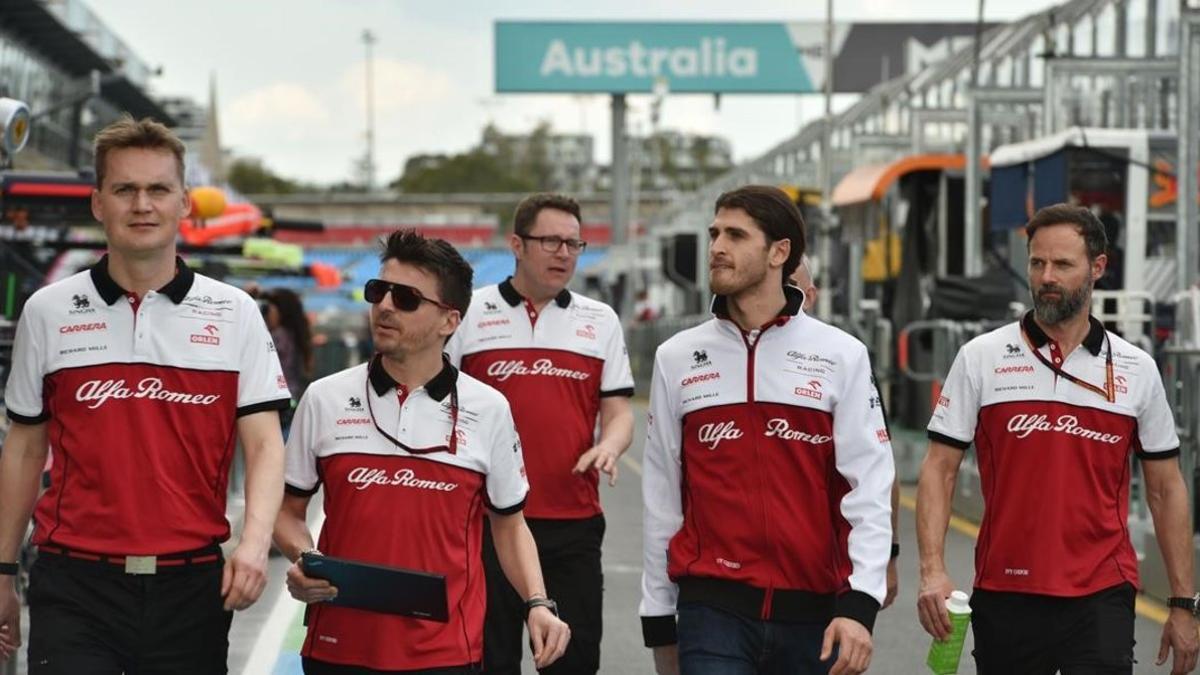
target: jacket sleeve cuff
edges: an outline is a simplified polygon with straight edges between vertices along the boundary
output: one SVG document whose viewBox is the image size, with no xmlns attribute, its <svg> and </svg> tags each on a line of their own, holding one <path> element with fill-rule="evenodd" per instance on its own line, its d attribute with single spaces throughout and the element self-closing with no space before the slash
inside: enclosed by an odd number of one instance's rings
<svg viewBox="0 0 1200 675">
<path fill-rule="evenodd" d="M 673 614 L 668 616 L 641 617 L 644 642 L 646 647 L 655 647 L 672 645 L 677 643 L 676 618 Z"/>
<path fill-rule="evenodd" d="M 850 618 L 862 624 L 871 633 L 881 604 L 871 596 L 860 591 L 852 590 L 837 597 L 834 614 L 835 618 Z"/>
</svg>

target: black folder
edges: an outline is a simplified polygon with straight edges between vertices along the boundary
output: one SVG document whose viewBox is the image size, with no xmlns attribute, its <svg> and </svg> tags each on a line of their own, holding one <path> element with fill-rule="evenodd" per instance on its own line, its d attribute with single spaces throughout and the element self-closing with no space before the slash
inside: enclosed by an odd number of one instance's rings
<svg viewBox="0 0 1200 675">
<path fill-rule="evenodd" d="M 302 564 L 306 576 L 328 580 L 338 591 L 337 596 L 325 604 L 406 616 L 445 623 L 448 619 L 446 580 L 442 575 L 355 561 L 311 553 L 303 553 Z"/>
</svg>

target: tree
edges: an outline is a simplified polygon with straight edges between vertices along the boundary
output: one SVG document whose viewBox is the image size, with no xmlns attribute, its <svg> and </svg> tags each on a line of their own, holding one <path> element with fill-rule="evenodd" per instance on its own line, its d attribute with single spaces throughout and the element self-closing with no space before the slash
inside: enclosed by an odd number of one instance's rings
<svg viewBox="0 0 1200 675">
<path fill-rule="evenodd" d="M 304 187 L 295 181 L 277 175 L 268 168 L 258 158 L 240 158 L 233 161 L 228 170 L 228 182 L 234 189 L 243 194 L 288 194 L 298 192 Z"/>
</svg>

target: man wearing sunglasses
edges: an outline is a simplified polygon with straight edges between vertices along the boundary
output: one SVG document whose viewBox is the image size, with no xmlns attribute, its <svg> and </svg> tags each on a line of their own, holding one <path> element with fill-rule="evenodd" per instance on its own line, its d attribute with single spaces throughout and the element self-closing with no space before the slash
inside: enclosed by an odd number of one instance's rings
<svg viewBox="0 0 1200 675">
<path fill-rule="evenodd" d="M 1040 209 L 1027 225 L 1028 273 L 1034 308 L 1021 319 L 972 340 L 959 350 L 928 425 L 930 446 L 920 474 L 917 509 L 921 572 L 918 611 L 923 628 L 937 638 L 946 638 L 951 628 L 944 601 L 956 587 L 946 572 L 943 550 L 958 467 L 973 442 L 986 507 L 976 554 L 972 620 L 976 662 L 981 675 L 1020 673 L 1030 675 L 1128 675 L 1132 674 L 1138 559 L 1127 532 L 1131 453 L 1140 460 L 1150 508 L 1171 587 L 1170 614 L 1162 634 L 1157 662 L 1161 666 L 1174 650 L 1173 675 L 1192 672 L 1196 665 L 1198 643 L 1187 491 L 1178 463 L 1180 441 L 1154 358 L 1103 327 L 1090 313 L 1093 284 L 1105 274 L 1107 241 L 1104 225 L 1086 208 L 1061 204 Z"/>
<path fill-rule="evenodd" d="M 295 598 L 309 604 L 303 655 L 305 673 L 395 672 L 439 674 L 476 673 L 483 658 L 483 626 L 486 594 L 481 555 L 486 510 L 496 551 L 510 583 L 521 596 L 537 666 L 546 667 L 562 655 L 569 641 L 569 629 L 556 615 L 543 583 L 536 546 L 522 515 L 527 489 L 520 446 L 507 401 L 498 392 L 452 366 L 442 355 L 446 339 L 457 330 L 471 300 L 472 269 L 449 243 L 400 230 L 385 241 L 380 276 L 364 286 L 377 353 L 371 361 L 312 383 L 299 404 L 287 446 L 286 497 L 274 531 L 277 545 L 295 564 L 288 570 L 288 589 Z M 330 556 L 445 575 L 449 621 L 444 623 L 327 604 L 338 595 L 335 586 L 306 575 L 300 556 L 318 550 Z M 323 487 L 326 519 L 315 549 L 305 522 L 308 502 Z"/>
<path fill-rule="evenodd" d="M 618 460 L 631 443 L 633 382 L 619 319 L 609 306 L 566 289 L 586 243 L 580 239 L 580 209 L 574 200 L 561 195 L 538 194 L 525 198 L 517 208 L 510 243 L 517 263 L 514 275 L 502 283 L 477 290 L 459 331 L 451 338 L 446 351 L 468 373 L 500 390 L 509 399 L 524 448 L 531 489 L 526 514 L 538 547 L 547 586 L 572 630 L 572 643 L 563 659 L 547 673 L 589 674 L 598 671 L 602 623 L 601 547 L 605 526 L 598 493 L 598 472 L 606 473 L 612 486 L 618 477 Z M 489 597 L 485 645 L 486 671 L 505 674 L 520 673 L 522 597 L 505 582 L 499 561 L 485 542 Z"/>
</svg>

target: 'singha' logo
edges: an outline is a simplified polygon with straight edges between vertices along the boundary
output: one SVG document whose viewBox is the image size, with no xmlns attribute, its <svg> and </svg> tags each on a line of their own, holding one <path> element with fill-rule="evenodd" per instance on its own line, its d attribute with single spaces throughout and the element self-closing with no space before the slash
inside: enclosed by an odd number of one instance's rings
<svg viewBox="0 0 1200 675">
<path fill-rule="evenodd" d="M 695 364 L 705 364 L 709 362 L 709 358 L 707 354 L 706 350 L 695 350 L 692 355 Z"/>
<path fill-rule="evenodd" d="M 72 296 L 72 300 L 74 309 L 86 309 L 90 307 L 90 300 L 86 294 L 76 294 Z"/>
</svg>

